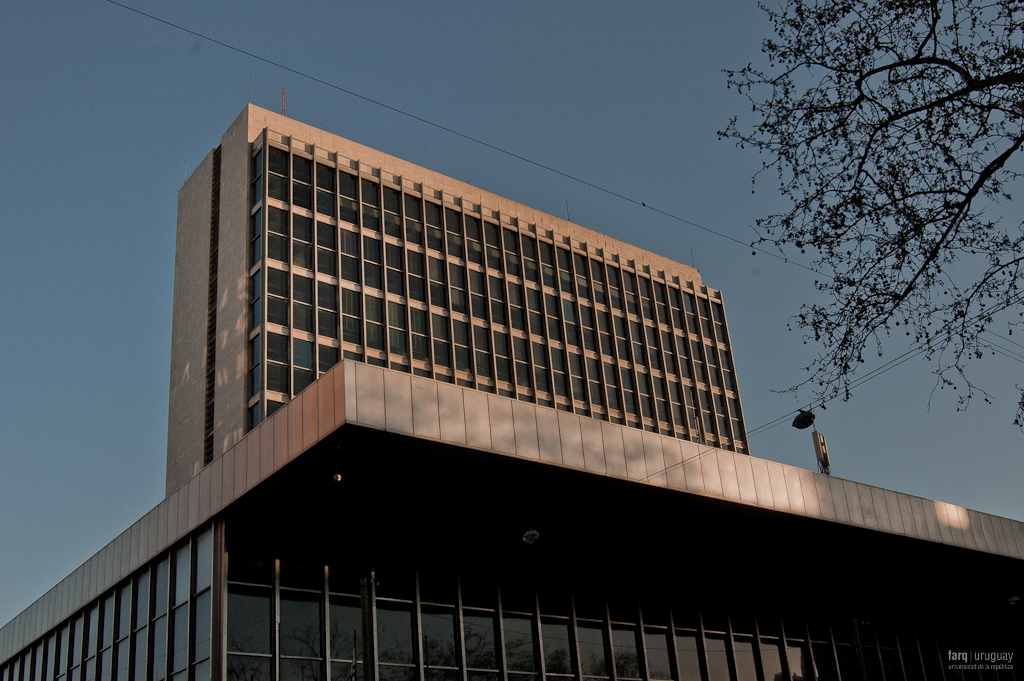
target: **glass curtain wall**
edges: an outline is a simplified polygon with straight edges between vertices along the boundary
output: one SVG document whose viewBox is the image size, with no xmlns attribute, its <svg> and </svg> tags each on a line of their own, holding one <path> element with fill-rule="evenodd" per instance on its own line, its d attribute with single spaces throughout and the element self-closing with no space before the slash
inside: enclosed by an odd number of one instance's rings
<svg viewBox="0 0 1024 681">
<path fill-rule="evenodd" d="M 662 603 L 651 605 L 565 591 L 525 588 L 520 584 L 501 585 L 474 577 L 458 579 L 454 575 L 393 573 L 360 575 L 327 567 L 299 568 L 278 560 L 235 560 L 230 561 L 227 621 L 227 681 L 487 681 L 862 681 L 968 681 L 942 669 L 940 654 L 944 644 L 932 636 L 839 618 L 826 621 L 750 611 L 701 610 Z"/>
<path fill-rule="evenodd" d="M 131 577 L 89 604 L 0 668 L 0 680 L 11 681 L 209 681 L 213 678 L 212 639 L 214 531 L 211 527 L 196 533 L 135 572 Z"/>
</svg>

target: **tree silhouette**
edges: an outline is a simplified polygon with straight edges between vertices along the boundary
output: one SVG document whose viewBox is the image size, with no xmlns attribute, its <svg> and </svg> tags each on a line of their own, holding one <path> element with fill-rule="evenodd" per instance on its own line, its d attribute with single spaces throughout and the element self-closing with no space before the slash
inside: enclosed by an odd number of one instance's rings
<svg viewBox="0 0 1024 681">
<path fill-rule="evenodd" d="M 936 362 L 937 387 L 959 389 L 959 409 L 977 395 L 988 398 L 964 373 L 970 361 L 1001 349 L 995 330 L 1011 333 L 1022 317 L 1021 267 L 1024 262 L 1024 233 L 1019 220 L 1000 219 L 1012 183 L 1020 178 L 1020 150 L 1024 142 L 1024 52 L 1021 33 L 1024 5 L 1008 0 L 844 0 L 837 2 L 785 0 L 777 10 L 762 4 L 777 34 L 762 43 L 771 68 L 748 67 L 728 72 L 728 82 L 749 98 L 757 122 L 749 129 L 734 118 L 720 135 L 766 155 L 762 170 L 776 173 L 791 209 L 758 221 L 761 243 L 775 244 L 783 254 L 809 253 L 812 267 L 822 275 L 815 283 L 827 302 L 804 305 L 794 323 L 824 347 L 800 387 L 810 384 L 820 398 L 849 397 L 855 374 L 867 351 L 882 353 L 883 342 L 895 334 Z M 1024 428 L 1024 389 L 1015 423 Z"/>
</svg>

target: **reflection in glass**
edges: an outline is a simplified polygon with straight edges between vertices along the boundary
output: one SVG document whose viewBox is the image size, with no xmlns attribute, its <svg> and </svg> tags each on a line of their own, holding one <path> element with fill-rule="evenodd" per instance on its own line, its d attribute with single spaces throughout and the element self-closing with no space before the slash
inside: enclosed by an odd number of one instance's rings
<svg viewBox="0 0 1024 681">
<path fill-rule="evenodd" d="M 194 646 L 193 660 L 201 660 L 210 656 L 211 646 L 211 602 L 212 598 L 211 591 L 207 590 L 194 598 L 195 615 Z"/>
<path fill-rule="evenodd" d="M 579 622 L 577 629 L 581 671 L 583 675 L 597 677 L 608 677 L 608 672 L 606 654 L 606 639 L 604 627 L 596 623 L 592 624 Z"/>
<path fill-rule="evenodd" d="M 270 589 L 229 584 L 228 603 L 228 630 L 227 635 L 229 651 L 271 654 L 270 629 Z"/>
<path fill-rule="evenodd" d="M 505 641 L 506 664 L 509 671 L 536 672 L 536 646 L 533 634 L 533 628 L 531 619 L 527 617 L 513 616 L 505 616 L 503 620 Z"/>
<path fill-rule="evenodd" d="M 467 667 L 477 669 L 498 669 L 497 652 L 495 646 L 494 620 L 493 616 L 474 615 L 466 614 L 464 618 L 464 635 Z"/>
<path fill-rule="evenodd" d="M 569 644 L 569 628 L 567 623 L 563 621 L 555 621 L 543 620 L 542 625 L 542 633 L 544 644 L 545 671 L 550 674 L 572 674 L 572 668 Z"/>
<path fill-rule="evenodd" d="M 321 681 L 321 668 L 320 661 L 316 660 L 294 659 L 282 658 L 280 661 L 280 672 L 279 681 Z"/>
<path fill-rule="evenodd" d="M 152 627 L 153 631 L 153 644 L 152 661 L 153 665 L 152 674 L 153 681 L 160 681 L 166 677 L 166 655 L 167 633 L 167 617 L 161 617 L 153 623 Z"/>
<path fill-rule="evenodd" d="M 270 669 L 271 657 L 257 657 L 238 655 L 229 655 L 227 659 L 227 681 L 271 681 Z"/>
<path fill-rule="evenodd" d="M 454 611 L 438 608 L 424 607 L 422 613 L 423 659 L 424 667 L 456 667 L 458 663 Z"/>
<path fill-rule="evenodd" d="M 377 602 L 377 628 L 379 661 L 385 663 L 413 664 L 412 614 L 408 605 Z M 382 680 L 385 672 L 381 668 Z"/>
<path fill-rule="evenodd" d="M 315 594 L 282 590 L 280 598 L 280 654 L 291 656 L 320 657 L 320 629 L 319 596 Z"/>
<path fill-rule="evenodd" d="M 637 651 L 637 638 L 635 629 L 618 626 L 614 626 L 612 632 L 612 640 L 613 656 L 618 677 L 622 678 L 637 679 L 641 676 Z M 719 681 L 713 677 L 711 681 Z M 728 681 L 728 677 L 723 681 Z"/>
<path fill-rule="evenodd" d="M 362 634 L 361 611 L 358 598 L 335 596 L 331 596 L 330 603 L 330 633 L 331 659 L 352 661 L 353 654 L 359 659 L 362 648 Z M 332 677 L 334 676 L 332 666 Z"/>
</svg>

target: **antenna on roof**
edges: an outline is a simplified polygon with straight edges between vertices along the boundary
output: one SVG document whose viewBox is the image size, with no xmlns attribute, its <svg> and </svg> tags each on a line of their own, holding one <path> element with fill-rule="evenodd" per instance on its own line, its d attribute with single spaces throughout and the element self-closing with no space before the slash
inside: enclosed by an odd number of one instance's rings
<svg viewBox="0 0 1024 681">
<path fill-rule="evenodd" d="M 250 79 L 249 86 L 250 84 L 249 101 L 250 105 L 252 102 L 252 79 L 251 75 L 249 81 Z"/>
<path fill-rule="evenodd" d="M 567 221 L 571 222 L 571 218 L 569 216 L 569 208 L 567 198 L 566 200 L 567 220 Z"/>
<path fill-rule="evenodd" d="M 286 116 L 285 101 L 285 88 L 286 87 L 282 86 L 282 96 L 281 100 L 282 108 L 282 116 Z"/>
</svg>

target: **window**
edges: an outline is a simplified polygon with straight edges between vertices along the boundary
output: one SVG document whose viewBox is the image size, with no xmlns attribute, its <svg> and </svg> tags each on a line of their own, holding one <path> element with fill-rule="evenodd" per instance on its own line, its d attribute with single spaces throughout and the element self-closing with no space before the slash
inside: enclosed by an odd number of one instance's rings
<svg viewBox="0 0 1024 681">
<path fill-rule="evenodd" d="M 600 384 L 601 368 L 599 360 L 587 357 L 586 360 L 587 369 L 589 377 L 590 401 L 593 405 L 599 407 L 604 406 L 603 392 Z"/>
<path fill-rule="evenodd" d="M 283 335 L 270 332 L 267 336 L 267 390 L 275 392 L 289 394 L 288 355 L 288 337 Z"/>
<path fill-rule="evenodd" d="M 262 210 L 258 210 L 251 216 L 250 237 L 250 248 L 249 267 L 254 266 L 262 260 Z"/>
<path fill-rule="evenodd" d="M 316 167 L 316 212 L 331 217 L 335 217 L 335 173 L 334 169 L 317 162 Z"/>
<path fill-rule="evenodd" d="M 386 262 L 386 270 L 387 292 L 401 296 L 404 296 L 404 278 L 403 251 L 402 247 L 388 243 L 385 244 Z"/>
<path fill-rule="evenodd" d="M 270 198 L 287 203 L 289 202 L 288 189 L 288 152 L 270 146 L 268 158 L 269 165 L 268 186 L 268 194 Z"/>
<path fill-rule="evenodd" d="M 262 286 L 261 279 L 262 270 L 257 270 L 251 275 L 249 288 L 250 300 L 250 330 L 259 328 L 261 321 Z"/>
<path fill-rule="evenodd" d="M 298 156 L 293 155 L 292 171 L 293 175 L 292 191 L 293 195 L 292 200 L 296 206 L 306 209 L 312 209 L 312 191 L 311 187 L 312 179 L 312 164 L 311 160 Z"/>
<path fill-rule="evenodd" d="M 263 198 L 263 151 L 261 147 L 252 158 L 251 176 L 252 178 L 250 200 L 250 205 L 255 205 L 261 202 Z"/>
<path fill-rule="evenodd" d="M 608 288 L 611 307 L 620 311 L 624 310 L 622 294 L 620 273 L 618 269 L 613 267 L 609 267 L 607 272 L 608 276 Z"/>
<path fill-rule="evenodd" d="M 379 189 L 377 184 L 364 179 L 361 182 L 363 228 L 379 232 L 381 229 L 381 215 L 380 206 Z"/>
<path fill-rule="evenodd" d="M 293 329 L 314 333 L 315 329 L 313 318 L 313 279 L 296 274 L 292 276 L 293 294 Z"/>
<path fill-rule="evenodd" d="M 517 383 L 521 387 L 529 389 L 531 386 L 529 360 L 529 344 L 526 339 L 514 335 L 513 340 L 513 344 L 515 363 L 515 372 Z"/>
<path fill-rule="evenodd" d="M 579 337 L 579 328 L 577 324 L 576 309 L 572 301 L 562 298 L 563 316 L 565 321 L 566 345 L 577 346 L 581 345 Z"/>
<path fill-rule="evenodd" d="M 293 256 L 292 265 L 310 270 L 313 270 L 312 231 L 312 220 L 307 217 L 299 215 L 293 215 L 293 227 L 292 231 L 293 241 Z"/>
<path fill-rule="evenodd" d="M 547 349 L 545 345 L 538 343 L 533 343 L 533 361 L 535 369 L 535 383 L 537 390 L 545 392 L 550 392 L 550 387 L 548 373 L 548 366 Z"/>
<path fill-rule="evenodd" d="M 522 285 L 514 282 L 507 282 L 508 290 L 510 326 L 514 329 L 521 331 L 526 330 L 526 315 L 524 309 L 525 303 L 523 289 Z"/>
<path fill-rule="evenodd" d="M 339 205 L 339 218 L 343 221 L 358 225 L 357 194 L 357 181 L 355 177 L 343 172 L 339 173 L 339 192 L 340 196 Z"/>
<path fill-rule="evenodd" d="M 481 223 L 479 219 L 467 215 L 465 218 L 465 227 L 467 259 L 471 262 L 480 265 L 484 265 L 484 251 L 482 243 L 483 238 L 481 230 Z"/>
<path fill-rule="evenodd" d="M 495 376 L 499 381 L 508 382 L 512 381 L 511 343 L 508 335 L 494 330 L 493 334 L 494 346 Z"/>
<path fill-rule="evenodd" d="M 333 277 L 337 276 L 337 256 L 336 233 L 335 229 L 332 225 L 318 221 L 317 226 L 317 272 Z"/>
<path fill-rule="evenodd" d="M 542 297 L 542 293 L 536 289 L 531 288 L 527 288 L 527 299 L 528 303 L 530 332 L 539 336 L 544 336 L 545 332 L 545 323 L 543 311 Z"/>
<path fill-rule="evenodd" d="M 382 282 L 382 264 L 383 260 L 382 255 L 381 241 L 369 236 L 363 236 L 363 262 L 364 284 L 368 287 L 378 289 L 383 289 Z"/>
<path fill-rule="evenodd" d="M 268 295 L 267 306 L 267 322 L 283 326 L 288 326 L 288 276 L 287 272 L 268 267 L 267 274 Z"/>
<path fill-rule="evenodd" d="M 532 238 L 526 236 L 522 236 L 522 261 L 525 279 L 536 283 L 540 283 L 539 274 L 537 263 L 536 241 Z"/>
<path fill-rule="evenodd" d="M 503 325 L 507 325 L 505 299 L 504 280 L 496 277 L 490 276 L 489 283 L 491 302 L 491 320 L 493 324 Z"/>
<path fill-rule="evenodd" d="M 545 294 L 545 302 L 547 317 L 548 338 L 557 342 L 562 342 L 561 324 L 559 318 L 559 298 L 549 294 Z"/>
<path fill-rule="evenodd" d="M 469 325 L 465 322 L 457 320 L 453 320 L 453 337 L 455 349 L 455 361 L 457 370 L 472 373 L 473 369 L 470 347 L 470 336 Z"/>
<path fill-rule="evenodd" d="M 582 402 L 587 402 L 586 378 L 584 371 L 584 355 L 571 352 L 568 354 L 570 379 L 573 399 Z"/>
<path fill-rule="evenodd" d="M 342 289 L 342 308 L 343 342 L 352 343 L 358 345 L 362 345 L 361 320 L 361 298 L 358 292 L 347 289 Z"/>
<path fill-rule="evenodd" d="M 487 378 L 492 377 L 491 366 L 491 360 L 489 334 L 488 329 L 478 326 L 473 326 L 474 338 L 474 343 L 476 358 L 476 373 L 480 376 Z"/>
<path fill-rule="evenodd" d="M 404 357 L 408 355 L 406 336 L 406 306 L 393 302 L 388 302 L 389 345 L 391 354 L 403 356 Z"/>
<path fill-rule="evenodd" d="M 293 360 L 294 368 L 293 373 L 295 392 L 297 394 L 306 388 L 314 379 L 314 374 L 313 370 L 314 362 L 314 343 L 297 338 L 293 340 Z"/>
<path fill-rule="evenodd" d="M 409 274 L 408 287 L 409 285 L 409 297 L 414 300 L 426 303 L 427 301 L 426 272 L 424 254 L 411 250 L 407 250 L 407 259 Z"/>
<path fill-rule="evenodd" d="M 634 315 L 639 315 L 639 308 L 637 302 L 637 297 L 636 293 L 637 289 L 636 277 L 633 273 L 622 271 L 623 285 L 623 289 L 625 296 L 627 313 Z"/>
<path fill-rule="evenodd" d="M 317 281 L 317 290 L 318 321 L 317 328 L 319 335 L 334 339 L 338 339 L 338 301 L 337 286 L 326 282 Z"/>
<path fill-rule="evenodd" d="M 587 278 L 587 259 L 583 256 L 579 254 L 573 254 L 573 258 L 576 272 L 576 292 L 580 300 L 590 300 L 590 290 Z"/>
<path fill-rule="evenodd" d="M 359 283 L 360 279 L 359 272 L 359 235 L 343 228 L 340 232 L 341 248 L 341 270 L 342 278 L 355 283 Z"/>
<path fill-rule="evenodd" d="M 367 294 L 364 299 L 366 318 L 366 347 L 379 350 L 385 350 L 384 339 L 384 300 Z"/>
<path fill-rule="evenodd" d="M 484 225 L 486 260 L 487 267 L 502 272 L 502 263 L 500 237 L 500 230 L 497 224 L 485 222 Z"/>
<path fill-rule="evenodd" d="M 434 356 L 434 363 L 439 366 L 444 367 L 451 367 L 449 344 L 450 335 L 447 318 L 436 314 L 432 314 L 432 321 Z"/>
<path fill-rule="evenodd" d="M 639 277 L 638 281 L 641 307 L 643 313 L 643 317 L 648 320 L 657 321 L 654 311 L 655 308 L 652 296 L 651 282 L 644 277 Z"/>
<path fill-rule="evenodd" d="M 261 390 L 261 374 L 260 370 L 262 354 L 261 351 L 261 339 L 259 335 L 255 335 L 249 342 L 249 359 L 250 389 L 247 396 L 252 397 L 258 395 Z"/>
<path fill-rule="evenodd" d="M 561 291 L 572 294 L 574 290 L 569 251 L 560 248 L 555 250 L 557 251 L 557 261 L 559 273 L 560 287 Z"/>
<path fill-rule="evenodd" d="M 503 234 L 505 253 L 506 273 L 511 276 L 520 277 L 520 263 L 518 241 L 519 241 L 517 233 L 510 230 L 503 230 Z"/>
<path fill-rule="evenodd" d="M 426 240 L 427 248 L 439 252 L 443 252 L 443 233 L 441 227 L 441 209 L 438 205 L 428 202 L 425 203 L 426 225 Z"/>
<path fill-rule="evenodd" d="M 461 221 L 461 213 L 446 208 L 444 211 L 447 236 L 448 255 L 459 258 L 463 258 L 463 245 Z"/>
<path fill-rule="evenodd" d="M 465 270 L 459 264 L 448 262 L 451 303 L 451 308 L 454 312 L 463 313 L 468 313 L 465 274 Z M 471 272 L 472 275 L 477 273 Z"/>
<path fill-rule="evenodd" d="M 420 199 L 406 194 L 404 198 L 406 218 L 406 241 L 420 246 L 424 245 L 424 236 L 422 220 L 421 206 Z"/>
<path fill-rule="evenodd" d="M 321 375 L 338 363 L 338 348 L 321 344 L 318 347 L 318 354 L 319 364 L 318 368 Z"/>
<path fill-rule="evenodd" d="M 471 300 L 472 313 L 475 318 L 486 321 L 488 319 L 487 310 L 486 285 L 486 274 L 475 270 L 470 270 L 469 273 Z"/>
<path fill-rule="evenodd" d="M 579 307 L 580 319 L 582 330 L 583 344 L 586 349 L 592 351 L 599 351 L 597 347 L 597 336 L 595 328 L 594 314 L 590 307 L 581 304 Z"/>
<path fill-rule="evenodd" d="M 430 257 L 428 261 L 430 284 L 430 301 L 432 305 L 443 308 L 447 307 L 446 294 L 446 288 L 445 265 L 444 261 L 436 258 Z"/>
<path fill-rule="evenodd" d="M 388 187 L 383 187 L 384 219 L 384 230 L 386 235 L 400 239 L 402 238 L 402 227 L 400 211 L 401 196 L 399 192 Z"/>
<path fill-rule="evenodd" d="M 412 356 L 414 360 L 421 361 L 430 361 L 428 314 L 425 310 L 414 308 L 410 308 L 411 335 Z"/>
<path fill-rule="evenodd" d="M 288 213 L 275 207 L 268 207 L 268 230 L 267 257 L 273 260 L 288 263 L 288 240 L 289 236 L 288 223 Z"/>
</svg>

